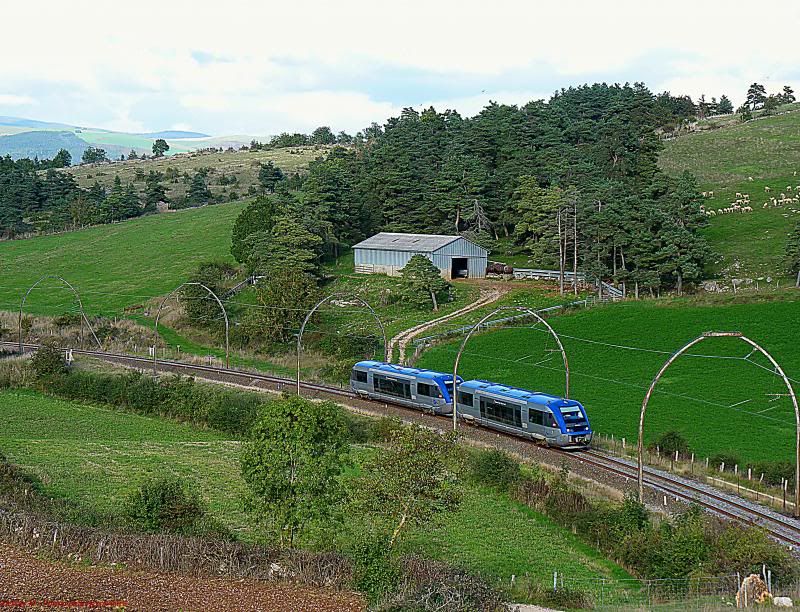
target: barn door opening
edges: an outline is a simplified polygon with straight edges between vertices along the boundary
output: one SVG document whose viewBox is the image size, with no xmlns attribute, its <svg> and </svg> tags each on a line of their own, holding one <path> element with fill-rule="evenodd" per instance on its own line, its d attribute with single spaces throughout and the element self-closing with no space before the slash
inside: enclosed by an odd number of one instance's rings
<svg viewBox="0 0 800 612">
<path fill-rule="evenodd" d="M 468 263 L 468 258 L 452 258 L 451 269 L 451 278 L 455 279 L 458 278 L 469 278 Z"/>
</svg>

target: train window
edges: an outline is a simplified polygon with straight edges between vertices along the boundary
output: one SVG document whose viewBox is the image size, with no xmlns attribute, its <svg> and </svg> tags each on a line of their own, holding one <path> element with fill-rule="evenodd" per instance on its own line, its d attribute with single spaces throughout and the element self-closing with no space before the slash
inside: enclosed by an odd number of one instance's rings
<svg viewBox="0 0 800 612">
<path fill-rule="evenodd" d="M 488 398 L 480 397 L 480 411 L 483 418 L 518 427 L 521 427 L 521 407 L 514 404 L 508 404 Z"/>
<path fill-rule="evenodd" d="M 358 370 L 353 370 L 352 377 L 353 380 L 360 383 L 367 383 L 368 377 L 367 372 Z"/>
<path fill-rule="evenodd" d="M 458 391 L 457 396 L 457 400 L 459 404 L 473 406 L 474 398 L 473 394 L 467 393 L 462 391 Z"/>
<path fill-rule="evenodd" d="M 397 380 L 375 375 L 373 377 L 373 382 L 374 390 L 384 394 L 391 395 L 396 397 L 410 399 L 411 397 L 411 386 L 410 382 Z"/>
<path fill-rule="evenodd" d="M 442 396 L 437 386 L 418 382 L 417 385 L 417 393 L 422 396 L 429 397 L 438 398 Z"/>
<path fill-rule="evenodd" d="M 529 409 L 529 422 L 538 425 L 544 425 L 545 421 L 544 422 L 545 413 L 538 410 Z"/>
</svg>

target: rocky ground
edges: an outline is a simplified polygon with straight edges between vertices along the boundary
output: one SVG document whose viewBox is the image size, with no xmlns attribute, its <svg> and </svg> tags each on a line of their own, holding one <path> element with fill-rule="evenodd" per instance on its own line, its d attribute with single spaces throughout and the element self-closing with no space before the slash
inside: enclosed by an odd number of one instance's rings
<svg viewBox="0 0 800 612">
<path fill-rule="evenodd" d="M 256 580 L 194 577 L 184 575 L 136 571 L 103 567 L 82 566 L 44 560 L 4 544 L 0 544 L 0 608 L 11 610 L 120 609 L 135 610 L 296 611 L 344 611 L 365 609 L 365 602 L 358 594 L 311 588 L 287 583 L 281 584 L 260 582 Z"/>
</svg>

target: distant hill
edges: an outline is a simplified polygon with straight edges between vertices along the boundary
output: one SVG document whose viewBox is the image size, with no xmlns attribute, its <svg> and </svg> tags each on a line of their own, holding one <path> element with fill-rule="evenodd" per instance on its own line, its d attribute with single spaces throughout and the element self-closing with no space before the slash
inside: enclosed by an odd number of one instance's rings
<svg viewBox="0 0 800 612">
<path fill-rule="evenodd" d="M 10 155 L 13 159 L 30 158 L 48 159 L 54 157 L 61 148 L 65 149 L 71 154 L 74 163 L 79 163 L 83 152 L 91 145 L 70 131 L 43 131 L 28 131 L 10 135 L 0 136 L 0 156 Z M 109 158 L 119 158 L 120 155 L 130 150 L 123 147 L 111 145 L 103 145 Z"/>
<path fill-rule="evenodd" d="M 232 148 L 237 149 L 254 139 L 262 141 L 269 139 L 246 135 L 214 136 L 199 132 L 183 130 L 165 130 L 143 133 L 130 133 L 8 116 L 0 116 L 0 157 L 10 155 L 15 158 L 37 155 L 41 158 L 53 156 L 62 147 L 70 151 L 74 161 L 78 162 L 83 151 L 89 146 L 102 147 L 113 160 L 133 150 L 138 154 L 151 153 L 153 144 L 156 139 L 166 139 L 170 147 L 168 155 L 189 152 L 212 147 Z M 69 138 L 64 134 L 72 134 L 75 138 Z M 11 136 L 18 136 L 14 139 L 6 139 Z"/>
<path fill-rule="evenodd" d="M 198 132 L 174 130 L 168 130 L 156 132 L 138 134 L 142 136 L 155 139 L 159 138 L 166 139 L 185 139 L 206 138 L 210 138 L 210 135 Z"/>
<path fill-rule="evenodd" d="M 7 116 L 0 116 L 0 125 L 4 125 L 37 129 L 49 129 L 62 130 L 67 129 L 71 130 L 76 127 L 64 124 L 40 121 L 22 118 Z"/>
<path fill-rule="evenodd" d="M 724 281 L 733 278 L 759 280 L 762 285 L 770 279 L 774 282 L 779 279 L 785 284 L 792 280 L 782 268 L 787 235 L 800 219 L 800 203 L 787 201 L 778 206 L 764 206 L 773 197 L 781 198 L 782 193 L 791 198 L 796 195 L 800 180 L 800 103 L 782 107 L 772 116 L 759 116 L 752 121 L 741 123 L 738 115 L 700 122 L 696 131 L 667 141 L 660 158 L 660 166 L 673 176 L 687 169 L 699 178 L 700 190 L 714 193 L 704 202 L 707 208 L 717 210 L 729 207 L 737 198 L 736 194 L 750 194 L 752 213 L 719 215 L 709 218 L 710 226 L 705 232 L 712 247 L 719 255 L 714 270 Z"/>
</svg>

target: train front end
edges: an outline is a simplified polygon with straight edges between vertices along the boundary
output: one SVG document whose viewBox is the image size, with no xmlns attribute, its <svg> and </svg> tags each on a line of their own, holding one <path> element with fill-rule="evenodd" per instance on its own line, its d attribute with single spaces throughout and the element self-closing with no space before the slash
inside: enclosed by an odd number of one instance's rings
<svg viewBox="0 0 800 612">
<path fill-rule="evenodd" d="M 584 449 L 590 446 L 593 434 L 585 408 L 578 401 L 562 399 L 555 403 L 551 403 L 550 407 L 556 417 L 560 432 L 555 445 L 567 449 Z"/>
</svg>

